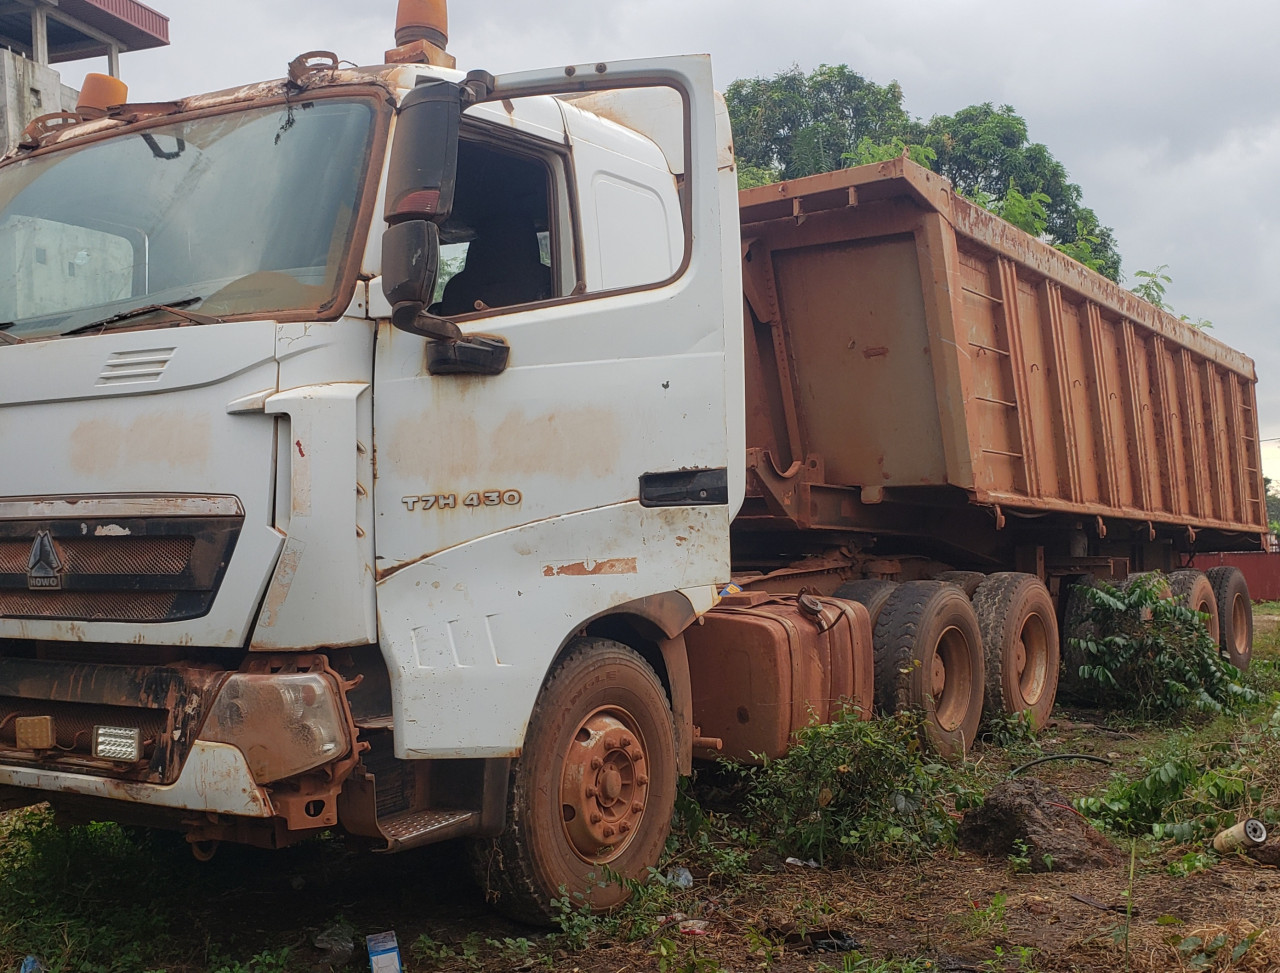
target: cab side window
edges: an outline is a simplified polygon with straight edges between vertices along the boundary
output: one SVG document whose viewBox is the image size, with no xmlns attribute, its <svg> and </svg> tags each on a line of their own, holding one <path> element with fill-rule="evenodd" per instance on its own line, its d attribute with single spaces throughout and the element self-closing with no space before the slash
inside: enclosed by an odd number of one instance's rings
<svg viewBox="0 0 1280 973">
<path fill-rule="evenodd" d="M 441 225 L 441 258 L 432 313 L 448 317 L 552 299 L 560 295 L 551 240 L 556 229 L 551 216 L 552 174 L 546 161 L 498 148 L 488 143 L 465 140 L 460 143 L 455 198 L 450 219 Z"/>
</svg>

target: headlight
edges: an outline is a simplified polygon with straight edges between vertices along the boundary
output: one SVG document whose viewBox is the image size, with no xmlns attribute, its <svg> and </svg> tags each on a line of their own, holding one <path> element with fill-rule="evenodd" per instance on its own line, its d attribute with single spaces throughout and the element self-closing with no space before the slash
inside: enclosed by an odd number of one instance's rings
<svg viewBox="0 0 1280 973">
<path fill-rule="evenodd" d="M 318 674 L 236 674 L 232 675 L 219 694 L 199 738 L 203 740 L 230 744 L 241 750 L 257 783 L 266 784 L 315 768 L 345 755 L 349 746 L 345 724 L 334 687 L 326 677 Z"/>
</svg>

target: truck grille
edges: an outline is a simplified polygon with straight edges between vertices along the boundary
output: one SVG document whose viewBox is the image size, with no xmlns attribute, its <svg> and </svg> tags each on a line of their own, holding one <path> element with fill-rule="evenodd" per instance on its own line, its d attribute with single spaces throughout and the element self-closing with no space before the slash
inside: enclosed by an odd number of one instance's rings
<svg viewBox="0 0 1280 973">
<path fill-rule="evenodd" d="M 96 621 L 161 622 L 199 617 L 209 611 L 243 523 L 243 510 L 233 497 L 163 498 L 77 498 L 0 501 L 0 615 L 9 617 Z"/>
<path fill-rule="evenodd" d="M 5 592 L 0 592 L 0 616 L 110 621 L 162 621 L 171 619 L 177 593 L 46 592 Z"/>
</svg>

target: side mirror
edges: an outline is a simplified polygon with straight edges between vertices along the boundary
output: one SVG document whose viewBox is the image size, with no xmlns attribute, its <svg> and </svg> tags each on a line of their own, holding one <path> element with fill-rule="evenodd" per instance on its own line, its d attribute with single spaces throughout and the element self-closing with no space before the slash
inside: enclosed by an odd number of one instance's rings
<svg viewBox="0 0 1280 973">
<path fill-rule="evenodd" d="M 463 88 L 448 82 L 439 81 L 420 85 L 406 95 L 399 108 L 394 142 L 390 158 L 384 220 L 389 224 L 383 236 L 383 290 L 393 308 L 392 323 L 399 329 L 431 338 L 454 341 L 462 334 L 453 323 L 423 313 L 431 301 L 438 270 L 439 252 L 438 224 L 448 219 L 452 209 L 457 169 L 458 132 L 462 110 Z"/>
<path fill-rule="evenodd" d="M 448 219 L 452 209 L 456 180 L 459 126 L 462 112 L 463 88 L 451 83 L 438 81 L 418 86 L 406 95 L 398 110 L 394 144 L 391 151 L 384 218 L 390 224 L 416 219 L 424 219 L 439 223 Z"/>
<path fill-rule="evenodd" d="M 418 335 L 446 340 L 458 339 L 461 332 L 452 322 L 423 313 L 424 308 L 429 304 L 434 290 L 439 264 L 439 232 L 436 224 L 423 220 L 413 220 L 391 225 L 384 231 L 382 247 L 383 291 L 392 308 L 391 320 L 395 327 Z"/>
</svg>

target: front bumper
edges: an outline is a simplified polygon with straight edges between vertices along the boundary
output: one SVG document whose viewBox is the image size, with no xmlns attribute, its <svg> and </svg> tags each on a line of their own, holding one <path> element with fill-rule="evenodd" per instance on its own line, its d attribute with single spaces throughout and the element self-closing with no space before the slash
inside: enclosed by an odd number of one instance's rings
<svg viewBox="0 0 1280 973">
<path fill-rule="evenodd" d="M 241 751 L 231 745 L 198 740 L 193 744 L 175 783 L 163 785 L 33 767 L 0 766 L 0 785 L 52 793 L 63 793 L 145 804 L 158 807 L 235 815 L 243 817 L 268 818 L 276 814 L 267 790 L 254 782 L 247 763 Z"/>
</svg>

